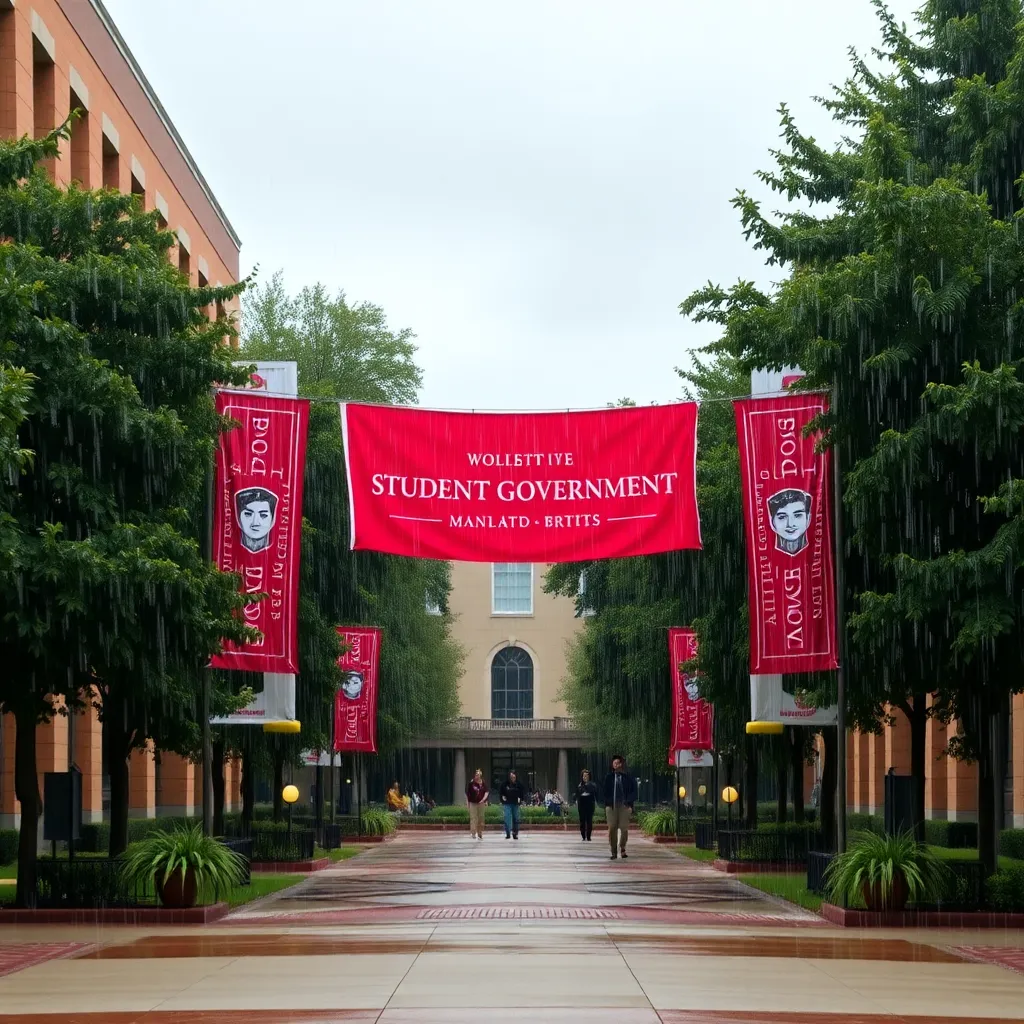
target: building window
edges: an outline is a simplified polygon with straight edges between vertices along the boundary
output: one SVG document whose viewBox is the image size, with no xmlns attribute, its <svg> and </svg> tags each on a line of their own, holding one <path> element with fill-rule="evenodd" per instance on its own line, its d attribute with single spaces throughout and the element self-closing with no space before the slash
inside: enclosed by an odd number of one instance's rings
<svg viewBox="0 0 1024 1024">
<path fill-rule="evenodd" d="M 518 779 L 528 794 L 535 789 L 534 751 L 506 750 L 493 750 L 491 756 L 491 789 L 494 801 L 498 803 L 498 795 L 501 785 L 504 784 L 510 771 L 515 771 Z"/>
<path fill-rule="evenodd" d="M 103 187 L 116 190 L 120 189 L 120 156 L 112 141 L 104 134 L 102 144 L 102 163 Z"/>
<path fill-rule="evenodd" d="M 533 678 L 534 668 L 532 659 L 526 651 L 517 647 L 505 647 L 494 656 L 491 667 L 491 719 L 533 719 Z"/>
<path fill-rule="evenodd" d="M 46 137 L 55 127 L 55 68 L 52 54 L 40 37 L 33 33 L 33 115 L 34 135 L 37 139 Z M 50 42 L 52 47 L 52 36 Z"/>
<path fill-rule="evenodd" d="M 80 110 L 80 116 L 72 123 L 70 146 L 71 170 L 71 179 L 87 187 L 91 181 L 90 166 L 90 143 L 89 134 L 90 128 L 89 113 L 82 99 L 72 88 L 69 93 L 70 110 Z"/>
<path fill-rule="evenodd" d="M 578 587 L 578 607 L 580 610 L 578 614 L 583 617 L 593 617 L 596 613 L 587 601 L 587 572 L 585 569 L 580 572 Z"/>
<path fill-rule="evenodd" d="M 425 599 L 425 610 L 428 615 L 437 616 L 441 616 L 443 613 L 440 603 L 433 598 L 428 594 Z"/>
<path fill-rule="evenodd" d="M 533 615 L 533 563 L 492 563 L 492 615 Z"/>
</svg>

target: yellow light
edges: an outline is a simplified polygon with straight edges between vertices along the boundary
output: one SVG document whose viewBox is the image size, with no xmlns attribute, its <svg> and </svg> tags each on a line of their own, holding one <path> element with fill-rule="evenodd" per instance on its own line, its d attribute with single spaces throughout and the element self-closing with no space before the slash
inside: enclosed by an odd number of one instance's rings
<svg viewBox="0 0 1024 1024">
<path fill-rule="evenodd" d="M 283 720 L 285 721 L 267 722 L 263 723 L 262 729 L 266 733 L 296 734 L 301 732 L 301 723 L 296 720 Z"/>
<path fill-rule="evenodd" d="M 351 778 L 346 778 L 345 782 L 347 783 L 345 784 L 351 784 L 352 781 Z"/>
<path fill-rule="evenodd" d="M 295 785 L 289 784 L 284 787 L 282 791 L 282 798 L 286 804 L 294 804 L 299 798 L 299 790 Z"/>
<path fill-rule="evenodd" d="M 746 734 L 751 735 L 781 735 L 784 730 L 784 725 L 780 722 L 769 722 L 758 721 L 746 723 Z"/>
<path fill-rule="evenodd" d="M 722 792 L 722 798 L 725 803 L 731 804 L 737 801 L 739 796 L 737 789 L 731 786 L 726 786 Z"/>
<path fill-rule="evenodd" d="M 698 794 L 702 797 L 706 796 L 707 790 L 706 785 L 702 784 L 698 787 Z"/>
<path fill-rule="evenodd" d="M 680 785 L 678 789 L 678 795 L 680 799 L 685 799 L 686 795 L 686 790 L 685 786 Z"/>
</svg>

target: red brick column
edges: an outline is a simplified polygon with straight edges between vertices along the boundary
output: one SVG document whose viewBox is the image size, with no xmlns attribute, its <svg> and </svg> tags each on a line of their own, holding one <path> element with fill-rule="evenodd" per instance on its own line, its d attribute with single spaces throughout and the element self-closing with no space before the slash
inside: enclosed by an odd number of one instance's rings
<svg viewBox="0 0 1024 1024">
<path fill-rule="evenodd" d="M 16 727 L 13 715 L 3 713 L 0 717 L 0 828 L 18 828 L 20 824 L 20 805 L 15 796 L 14 776 L 15 742 Z"/>
<path fill-rule="evenodd" d="M 102 796 L 103 782 L 102 747 L 102 727 L 97 710 L 89 706 L 85 711 L 76 716 L 74 724 L 74 760 L 82 775 L 82 823 L 97 822 L 103 820 Z"/>
<path fill-rule="evenodd" d="M 196 812 L 194 800 L 196 767 L 186 758 L 174 753 L 160 751 L 160 790 L 157 796 L 157 816 L 192 817 Z"/>
<path fill-rule="evenodd" d="M 155 779 L 155 766 L 152 745 L 150 741 L 144 749 L 132 750 L 129 761 L 129 816 L 136 818 L 152 818 L 156 816 Z"/>
</svg>

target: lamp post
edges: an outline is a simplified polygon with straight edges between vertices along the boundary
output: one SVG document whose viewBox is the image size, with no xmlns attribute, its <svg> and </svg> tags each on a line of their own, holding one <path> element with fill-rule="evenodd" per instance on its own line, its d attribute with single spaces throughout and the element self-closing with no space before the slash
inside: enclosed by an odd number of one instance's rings
<svg viewBox="0 0 1024 1024">
<path fill-rule="evenodd" d="M 706 815 L 708 807 L 707 794 L 707 786 L 703 783 L 698 786 L 698 795 L 704 798 L 705 810 Z"/>
<path fill-rule="evenodd" d="M 289 846 L 291 841 L 292 823 L 292 810 L 294 803 L 299 799 L 299 790 L 295 785 L 289 784 L 282 788 L 282 799 L 287 804 L 288 810 L 288 824 L 287 839 Z"/>
<path fill-rule="evenodd" d="M 732 805 L 737 801 L 739 795 L 737 789 L 731 785 L 727 785 L 722 792 L 722 799 L 727 804 L 728 818 L 728 828 L 731 832 Z"/>
</svg>

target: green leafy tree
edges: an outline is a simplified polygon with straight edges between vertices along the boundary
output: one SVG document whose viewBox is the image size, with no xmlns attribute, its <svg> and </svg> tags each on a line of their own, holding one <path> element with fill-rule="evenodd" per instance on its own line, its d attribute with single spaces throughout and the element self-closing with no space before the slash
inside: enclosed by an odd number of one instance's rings
<svg viewBox="0 0 1024 1024">
<path fill-rule="evenodd" d="M 751 367 L 802 366 L 809 387 L 833 386 L 833 411 L 823 422 L 845 468 L 844 520 L 851 543 L 844 565 L 852 634 L 848 665 L 852 718 L 864 727 L 875 727 L 886 708 L 900 709 L 911 719 L 913 771 L 919 782 L 917 815 L 923 819 L 924 735 L 930 693 L 939 716 L 960 721 L 964 733 L 952 752 L 979 761 L 980 854 L 990 870 L 995 866 L 995 835 L 1002 818 L 1003 743 L 1010 694 L 1022 688 L 1022 558 L 1017 544 L 1021 459 L 1018 380 L 1022 357 L 1020 284 L 1024 259 L 1019 233 L 1024 165 L 1024 41 L 1021 0 L 928 0 L 920 11 L 916 37 L 895 23 L 878 0 L 887 69 L 875 72 L 855 54 L 852 77 L 824 103 L 848 137 L 831 153 L 801 133 L 783 107 L 784 149 L 762 179 L 791 203 L 790 209 L 772 220 L 743 192 L 735 200 L 748 239 L 788 275 L 770 294 L 743 283 L 727 290 L 710 285 L 690 299 L 691 308 L 724 327 L 723 347 Z"/>
<path fill-rule="evenodd" d="M 300 607 L 300 636 L 304 637 L 297 697 L 303 728 L 302 736 L 265 738 L 250 733 L 239 738 L 255 759 L 274 766 L 275 784 L 281 781 L 284 763 L 294 763 L 301 749 L 328 747 L 334 696 L 340 681 L 335 662 L 340 651 L 336 625 L 375 625 L 383 628 L 378 703 L 378 746 L 383 754 L 412 744 L 418 737 L 435 734 L 458 713 L 457 683 L 463 654 L 451 635 L 451 619 L 446 613 L 451 567 L 446 563 L 349 550 L 349 514 L 343 450 L 336 403 L 314 401 L 311 412 L 303 517 L 303 598 Z M 414 402 L 421 380 L 410 330 L 392 331 L 381 308 L 365 303 L 350 307 L 342 294 L 331 300 L 323 286 L 308 287 L 293 298 L 286 293 L 280 273 L 245 296 L 242 357 L 254 360 L 296 360 L 300 394 L 310 397 L 399 404 Z M 441 615 L 427 614 L 427 599 L 443 611 Z"/>
<path fill-rule="evenodd" d="M 213 382 L 233 379 L 228 355 L 220 344 L 225 325 L 210 326 L 202 307 L 238 293 L 236 289 L 192 290 L 165 257 L 171 239 L 130 195 L 57 188 L 35 164 L 55 154 L 62 131 L 47 139 L 0 144 L 0 228 L 4 264 L 5 366 L 18 366 L 22 396 L 15 402 L 17 472 L 9 473 L 3 495 L 5 572 L 0 574 L 0 704 L 16 721 L 15 788 L 22 809 L 17 900 L 23 906 L 34 902 L 39 800 L 34 730 L 58 710 L 98 700 L 107 734 L 112 724 L 131 733 L 131 744 L 144 743 L 156 718 L 196 719 L 199 671 L 224 636 L 242 640 L 236 580 L 218 572 L 200 556 L 197 509 L 201 507 L 201 479 L 211 460 L 218 429 L 210 391 Z M 113 784 L 128 757 L 119 748 L 108 766 Z M 32 305 L 18 306 L 29 292 Z"/>
</svg>

